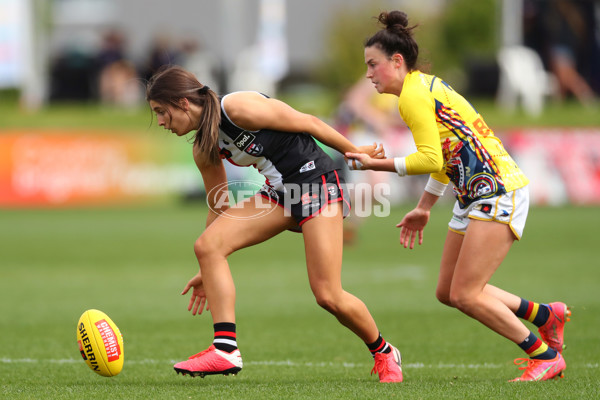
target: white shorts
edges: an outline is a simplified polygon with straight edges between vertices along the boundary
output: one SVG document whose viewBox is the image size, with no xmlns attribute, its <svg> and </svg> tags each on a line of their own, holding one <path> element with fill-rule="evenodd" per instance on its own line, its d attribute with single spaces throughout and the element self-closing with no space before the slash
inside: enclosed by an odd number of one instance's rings
<svg viewBox="0 0 600 400">
<path fill-rule="evenodd" d="M 517 240 L 521 240 L 527 217 L 529 205 L 529 195 L 528 186 L 506 193 L 500 196 L 478 200 L 472 203 L 467 208 L 461 209 L 456 201 L 453 210 L 453 216 L 449 223 L 449 229 L 454 232 L 464 235 L 471 219 L 486 221 L 493 221 L 506 224 L 510 227 Z"/>
</svg>

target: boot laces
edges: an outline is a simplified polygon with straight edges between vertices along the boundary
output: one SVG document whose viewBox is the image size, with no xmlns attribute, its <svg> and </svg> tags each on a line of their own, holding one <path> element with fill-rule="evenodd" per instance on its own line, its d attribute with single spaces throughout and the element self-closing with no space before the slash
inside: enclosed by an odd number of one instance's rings
<svg viewBox="0 0 600 400">
<path fill-rule="evenodd" d="M 376 355 L 375 358 L 375 364 L 372 370 L 371 371 L 371 375 L 373 375 L 373 373 L 377 373 L 379 376 L 384 375 L 390 372 L 389 369 L 385 356 L 381 355 L 381 356 Z"/>
<path fill-rule="evenodd" d="M 189 357 L 189 359 L 199 358 L 200 357 L 207 353 L 208 353 L 214 350 L 215 349 L 213 345 L 210 346 L 210 347 L 196 354 Z"/>
</svg>

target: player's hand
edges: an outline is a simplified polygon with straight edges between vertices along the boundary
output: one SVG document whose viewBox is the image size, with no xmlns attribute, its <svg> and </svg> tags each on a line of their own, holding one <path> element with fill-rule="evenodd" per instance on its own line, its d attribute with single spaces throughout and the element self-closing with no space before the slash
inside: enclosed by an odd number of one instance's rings
<svg viewBox="0 0 600 400">
<path fill-rule="evenodd" d="M 344 158 L 350 170 L 366 170 L 370 164 L 369 161 L 373 159 L 367 154 L 361 153 L 354 153 L 346 152 Z"/>
<path fill-rule="evenodd" d="M 181 295 L 185 295 L 191 288 L 193 288 L 188 307 L 188 311 L 192 311 L 192 315 L 201 314 L 205 308 L 208 312 L 209 308 L 210 310 L 207 300 L 205 291 L 203 286 L 202 277 L 199 271 L 186 285 L 181 294 Z"/>
<path fill-rule="evenodd" d="M 368 154 L 371 158 L 378 159 L 385 159 L 385 151 L 382 144 L 378 144 L 374 142 L 373 145 L 369 145 L 359 146 L 358 148 L 358 152 L 361 153 Z"/>
<path fill-rule="evenodd" d="M 421 245 L 423 242 L 423 231 L 430 217 L 430 211 L 415 208 L 415 209 L 406 214 L 400 223 L 395 226 L 401 228 L 400 239 L 400 244 L 407 248 L 413 249 L 417 235 L 419 239 L 417 244 Z"/>
<path fill-rule="evenodd" d="M 351 170 L 363 170 L 370 169 L 371 164 L 370 161 L 372 159 L 385 159 L 385 151 L 382 144 L 377 145 L 377 142 L 372 145 L 359 146 L 357 153 L 349 152 L 345 153 L 344 158 L 346 162 Z"/>
</svg>

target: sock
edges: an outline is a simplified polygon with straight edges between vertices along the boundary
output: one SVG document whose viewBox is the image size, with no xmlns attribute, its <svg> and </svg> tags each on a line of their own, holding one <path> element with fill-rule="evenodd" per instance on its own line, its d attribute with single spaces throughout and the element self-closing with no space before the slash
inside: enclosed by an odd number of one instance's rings
<svg viewBox="0 0 600 400">
<path fill-rule="evenodd" d="M 521 303 L 516 313 L 515 313 L 517 317 L 528 320 L 538 327 L 542 326 L 549 318 L 550 312 L 548 306 L 544 304 L 540 304 L 522 299 L 521 298 Z"/>
<path fill-rule="evenodd" d="M 521 343 L 518 345 L 533 359 L 540 359 L 547 360 L 555 358 L 557 354 L 555 350 L 551 348 L 545 343 L 540 339 L 530 332 L 530 335 Z"/>
<path fill-rule="evenodd" d="M 218 349 L 230 353 L 237 349 L 236 332 L 236 323 L 227 323 L 223 322 L 214 324 L 214 336 L 213 345 Z"/>
<path fill-rule="evenodd" d="M 376 353 L 387 353 L 391 352 L 391 349 L 387 342 L 383 339 L 383 338 L 380 333 L 378 339 L 374 342 L 370 344 L 367 344 L 367 346 L 373 357 L 374 357 Z"/>
</svg>

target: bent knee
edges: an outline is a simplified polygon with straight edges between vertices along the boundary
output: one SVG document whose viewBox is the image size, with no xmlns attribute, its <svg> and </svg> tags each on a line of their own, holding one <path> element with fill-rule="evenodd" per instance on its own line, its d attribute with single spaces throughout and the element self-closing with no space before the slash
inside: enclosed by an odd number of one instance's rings
<svg viewBox="0 0 600 400">
<path fill-rule="evenodd" d="M 451 291 L 449 298 L 451 306 L 456 308 L 463 312 L 467 313 L 475 307 L 477 302 L 477 296 L 473 294 L 461 291 Z"/>
<path fill-rule="evenodd" d="M 439 289 L 437 289 L 436 292 L 436 297 L 439 302 L 443 304 L 448 306 L 453 307 L 448 291 Z"/>
<path fill-rule="evenodd" d="M 225 255 L 225 253 L 222 245 L 219 245 L 219 239 L 208 235 L 203 234 L 195 241 L 194 246 L 194 252 L 196 256 L 199 260 L 211 257 L 217 255 Z"/>
<path fill-rule="evenodd" d="M 327 311 L 333 314 L 337 313 L 339 309 L 339 302 L 336 296 L 331 292 L 322 290 L 314 293 L 316 302 L 321 307 Z"/>
</svg>

